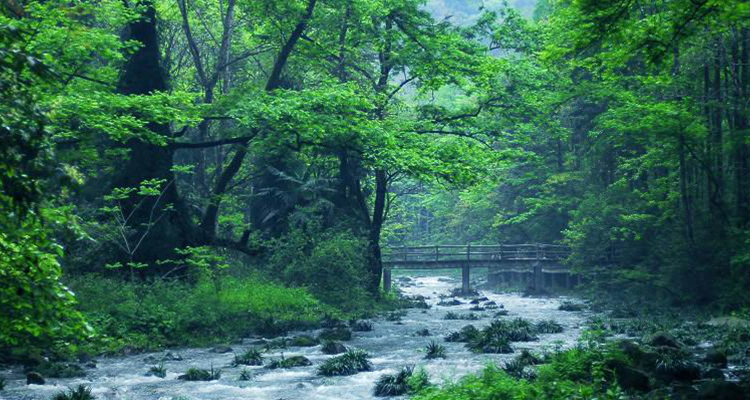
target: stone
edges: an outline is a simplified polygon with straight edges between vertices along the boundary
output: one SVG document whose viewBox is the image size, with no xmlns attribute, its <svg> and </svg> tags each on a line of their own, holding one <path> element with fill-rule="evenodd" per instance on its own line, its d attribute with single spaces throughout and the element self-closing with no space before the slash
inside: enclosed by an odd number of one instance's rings
<svg viewBox="0 0 750 400">
<path fill-rule="evenodd" d="M 86 364 L 85 363 L 85 367 L 89 369 L 96 369 L 97 367 L 97 366 L 96 362 L 92 361 Z"/>
<path fill-rule="evenodd" d="M 627 391 L 637 391 L 646 392 L 650 390 L 650 385 L 648 375 L 641 371 L 631 367 L 621 360 L 608 360 L 606 364 L 614 373 L 617 381 L 621 388 Z"/>
<path fill-rule="evenodd" d="M 229 353 L 233 351 L 233 350 L 230 346 L 222 345 L 220 346 L 215 347 L 211 350 L 213 353 L 222 354 Z"/>
<path fill-rule="evenodd" d="M 663 332 L 659 332 L 650 337 L 648 341 L 649 344 L 656 347 L 666 347 L 679 348 L 681 347 L 677 340 L 671 335 L 667 333 Z"/>
<path fill-rule="evenodd" d="M 727 368 L 728 362 L 727 355 L 723 351 L 716 349 L 712 349 L 705 355 L 704 360 L 705 363 L 721 368 Z"/>
<path fill-rule="evenodd" d="M 352 334 L 351 330 L 344 328 L 335 328 L 333 329 L 326 329 L 321 332 L 318 336 L 318 340 L 327 340 L 348 341 L 352 339 Z"/>
<path fill-rule="evenodd" d="M 717 380 L 721 380 L 725 379 L 725 375 L 723 371 L 721 369 L 717 368 L 712 368 L 704 372 L 702 377 L 705 379 Z"/>
<path fill-rule="evenodd" d="M 320 342 L 314 338 L 310 336 L 306 335 L 302 335 L 300 336 L 294 337 L 290 343 L 291 346 L 306 347 L 310 347 L 315 346 Z"/>
<path fill-rule="evenodd" d="M 745 394 L 741 387 L 735 383 L 721 380 L 711 380 L 713 381 L 708 381 L 701 384 L 698 389 L 697 399 L 702 400 L 745 400 Z"/>
<path fill-rule="evenodd" d="M 40 374 L 32 371 L 27 374 L 27 385 L 44 385 L 45 381 L 44 377 Z"/>
<path fill-rule="evenodd" d="M 183 361 L 183 357 L 177 353 L 167 352 L 164 356 L 162 360 L 167 361 Z"/>
</svg>

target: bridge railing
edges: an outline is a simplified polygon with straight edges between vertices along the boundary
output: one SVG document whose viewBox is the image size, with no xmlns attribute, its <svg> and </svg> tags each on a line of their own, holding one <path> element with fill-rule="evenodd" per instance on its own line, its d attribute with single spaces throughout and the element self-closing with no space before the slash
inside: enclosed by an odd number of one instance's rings
<svg viewBox="0 0 750 400">
<path fill-rule="evenodd" d="M 563 260 L 569 256 L 570 251 L 566 246 L 551 244 L 512 244 L 490 245 L 470 245 L 463 245 L 401 246 L 387 247 L 383 249 L 383 261 L 390 264 L 399 263 L 443 263 L 465 261 L 479 261 L 528 260 Z"/>
</svg>

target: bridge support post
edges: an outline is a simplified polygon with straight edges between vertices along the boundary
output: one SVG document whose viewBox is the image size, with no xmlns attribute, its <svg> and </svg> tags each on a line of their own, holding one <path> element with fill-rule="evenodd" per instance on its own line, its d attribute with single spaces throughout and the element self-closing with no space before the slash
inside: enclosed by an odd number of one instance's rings
<svg viewBox="0 0 750 400">
<path fill-rule="evenodd" d="M 544 289 L 545 282 L 544 280 L 544 276 L 541 263 L 537 262 L 533 265 L 534 285 L 534 290 L 538 291 Z"/>
<path fill-rule="evenodd" d="M 462 294 L 466 294 L 470 293 L 471 288 L 470 287 L 470 267 L 467 263 L 462 266 Z"/>
<path fill-rule="evenodd" d="M 390 293 L 392 284 L 391 275 L 391 269 L 389 268 L 383 268 L 383 288 L 385 292 L 386 293 Z"/>
</svg>

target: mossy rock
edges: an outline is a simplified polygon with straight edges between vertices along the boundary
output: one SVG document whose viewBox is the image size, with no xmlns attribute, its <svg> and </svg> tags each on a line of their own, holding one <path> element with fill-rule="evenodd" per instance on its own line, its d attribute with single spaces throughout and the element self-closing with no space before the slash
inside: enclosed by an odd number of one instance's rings
<svg viewBox="0 0 750 400">
<path fill-rule="evenodd" d="M 286 368 L 290 368 L 308 366 L 312 365 L 311 361 L 307 358 L 303 356 L 294 356 L 285 358 L 278 360 L 274 360 L 269 363 L 266 367 L 268 369 Z"/>
<path fill-rule="evenodd" d="M 318 345 L 319 341 L 315 338 L 311 336 L 306 335 L 302 335 L 293 338 L 288 345 L 299 347 L 310 347 Z"/>
<path fill-rule="evenodd" d="M 45 380 L 43 376 L 39 373 L 34 371 L 27 373 L 27 385 L 43 385 L 45 384 Z"/>
<path fill-rule="evenodd" d="M 709 364 L 716 367 L 722 368 L 726 368 L 728 364 L 728 359 L 726 353 L 720 350 L 716 349 L 711 349 L 705 356 L 703 360 L 706 364 Z"/>
<path fill-rule="evenodd" d="M 655 347 L 669 347 L 678 349 L 682 347 L 675 337 L 665 332 L 657 332 L 647 339 L 647 343 Z"/>
<path fill-rule="evenodd" d="M 343 341 L 348 341 L 352 339 L 352 331 L 346 328 L 334 328 L 323 330 L 318 336 L 318 340 Z"/>
<path fill-rule="evenodd" d="M 607 368 L 613 371 L 618 384 L 623 389 L 627 391 L 633 391 L 648 392 L 650 389 L 650 384 L 648 375 L 644 372 L 634 368 L 627 364 L 624 360 L 612 359 L 606 361 Z"/>
<path fill-rule="evenodd" d="M 708 381 L 701 384 L 698 389 L 697 400 L 745 400 L 746 398 L 745 394 L 742 388 L 735 383 L 722 380 L 711 380 L 713 381 Z"/>
<path fill-rule="evenodd" d="M 327 341 L 322 347 L 321 351 L 325 354 L 334 355 L 343 353 L 347 351 L 347 348 L 341 342 L 333 341 Z"/>
</svg>

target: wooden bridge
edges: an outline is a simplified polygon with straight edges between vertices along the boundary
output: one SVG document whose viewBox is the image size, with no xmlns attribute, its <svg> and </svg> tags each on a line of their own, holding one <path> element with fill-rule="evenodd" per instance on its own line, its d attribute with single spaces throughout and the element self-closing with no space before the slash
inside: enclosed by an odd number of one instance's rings
<svg viewBox="0 0 750 400">
<path fill-rule="evenodd" d="M 570 256 L 570 251 L 566 246 L 551 244 L 524 244 L 470 245 L 450 245 L 387 247 L 383 249 L 383 284 L 386 291 L 391 290 L 391 269 L 429 269 L 462 268 L 462 292 L 470 293 L 470 272 L 472 268 L 488 268 L 488 283 L 495 284 L 504 281 L 516 280 L 529 284 L 538 289 L 557 284 L 568 287 L 578 283 L 578 277 L 571 274 L 569 269 L 563 262 Z"/>
</svg>

